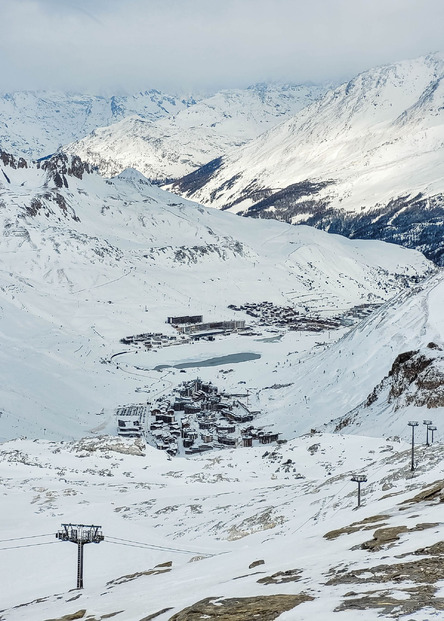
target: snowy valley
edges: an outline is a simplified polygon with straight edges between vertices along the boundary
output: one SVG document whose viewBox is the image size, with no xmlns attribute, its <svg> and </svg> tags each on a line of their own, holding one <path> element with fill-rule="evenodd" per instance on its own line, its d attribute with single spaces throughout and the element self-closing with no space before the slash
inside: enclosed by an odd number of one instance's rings
<svg viewBox="0 0 444 621">
<path fill-rule="evenodd" d="M 62 155 L 41 164 L 21 164 L 4 155 L 2 204 L 3 318 L 5 346 L 3 350 L 5 374 L 2 437 L 28 434 L 39 437 L 44 427 L 49 438 L 77 437 L 90 429 L 90 416 L 105 409 L 108 413 L 133 396 L 135 389 L 155 381 L 154 394 L 164 392 L 175 376 L 184 379 L 174 367 L 181 362 L 195 362 L 203 381 L 212 379 L 217 368 L 199 368 L 199 361 L 219 355 L 253 352 L 259 357 L 250 363 L 235 365 L 230 373 L 223 374 L 223 384 L 233 390 L 242 380 L 251 393 L 275 384 L 287 383 L 306 351 L 338 339 L 359 319 L 363 307 L 375 308 L 436 271 L 420 254 L 379 242 L 351 241 L 306 227 L 294 227 L 274 221 L 253 221 L 187 202 L 152 185 L 136 171 L 129 170 L 111 180 L 100 177 L 77 159 Z M 166 323 L 168 316 L 200 313 L 207 321 L 244 320 L 254 334 L 219 335 L 215 341 L 188 341 L 154 351 L 120 344 L 123 337 L 149 332 L 178 335 L 173 326 Z M 300 325 L 276 327 L 270 320 L 262 324 L 245 311 L 228 308 L 266 301 L 278 308 L 291 307 L 302 318 L 331 323 L 320 333 Z M 17 368 L 27 365 L 27 389 Z M 93 426 L 112 430 L 103 419 L 99 418 Z M 62 421 L 58 413 L 62 403 L 65 414 Z M 160 374 L 155 366 L 166 366 Z M 197 373 L 191 367 L 186 374 Z"/>
</svg>

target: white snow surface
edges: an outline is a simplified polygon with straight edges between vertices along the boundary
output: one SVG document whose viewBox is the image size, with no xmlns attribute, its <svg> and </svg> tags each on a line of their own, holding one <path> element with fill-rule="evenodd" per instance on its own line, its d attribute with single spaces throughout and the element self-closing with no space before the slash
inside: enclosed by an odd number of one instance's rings
<svg viewBox="0 0 444 621">
<path fill-rule="evenodd" d="M 100 128 L 73 144 L 67 146 L 65 150 L 96 166 L 106 176 L 114 176 L 129 166 L 135 168 L 152 180 L 163 181 L 181 177 L 214 159 L 246 143 L 294 114 L 312 102 L 325 91 L 325 87 L 317 86 L 278 84 L 257 84 L 247 89 L 224 90 L 189 107 L 154 121 L 136 115 L 109 126 Z"/>
<path fill-rule="evenodd" d="M 356 213 L 386 205 L 393 199 L 423 194 L 429 196 L 443 191 L 444 165 L 444 91 L 443 87 L 444 65 L 443 54 L 437 53 L 420 58 L 371 69 L 339 87 L 330 90 L 317 101 L 303 109 L 291 119 L 270 130 L 248 144 L 224 157 L 221 166 L 203 187 L 186 195 L 204 204 L 239 212 L 261 199 L 260 189 L 277 191 L 299 182 L 330 182 L 316 195 L 316 199 L 335 209 Z M 256 199 L 250 195 L 257 190 Z"/>
<path fill-rule="evenodd" d="M 400 439 L 385 440 L 354 436 L 310 434 L 273 449 L 227 450 L 192 460 L 168 459 L 164 453 L 127 440 L 105 437 L 66 443 L 16 440 L 0 446 L 0 490 L 2 495 L 0 580 L 2 585 L 1 618 L 10 621 L 54 619 L 83 610 L 79 618 L 102 619 L 112 616 L 130 621 L 139 621 L 159 612 L 158 620 L 168 621 L 174 613 L 207 597 L 225 598 L 305 593 L 314 599 L 278 616 L 281 621 L 305 621 L 309 618 L 347 620 L 356 618 L 356 610 L 333 611 L 354 592 L 356 597 L 379 593 L 379 601 L 415 599 L 408 591 L 416 586 L 401 569 L 393 580 L 377 583 L 369 570 L 379 565 L 416 564 L 427 557 L 413 552 L 443 541 L 442 506 L 438 499 L 403 504 L 436 481 L 442 480 L 442 445 L 416 447 L 417 467 L 413 477 L 409 469 L 410 443 Z M 64 523 L 102 525 L 105 541 L 85 546 L 84 590 L 75 591 L 77 546 L 56 540 L 55 535 Z M 375 551 L 360 548 L 379 527 L 404 527 L 412 532 L 401 533 L 398 540 Z M 413 618 L 419 621 L 441 618 L 432 597 L 427 598 Z M 364 571 L 365 580 L 336 585 L 327 583 L 337 572 Z M 266 585 L 257 580 L 292 570 L 300 570 L 298 580 Z M 324 534 L 374 516 L 381 517 L 348 533 L 326 540 Z M 353 473 L 366 473 L 369 479 L 362 486 L 362 505 L 357 509 L 356 486 L 351 480 Z M 378 620 L 385 607 L 380 604 L 359 613 L 359 619 Z M 263 563 L 250 568 L 255 560 Z"/>
<path fill-rule="evenodd" d="M 288 434 L 292 423 L 295 430 L 305 430 L 311 421 L 313 427 L 334 429 L 339 420 L 356 408 L 359 415 L 344 431 L 378 437 L 405 433 L 407 419 L 428 418 L 427 408 L 412 407 L 397 409 L 397 403 L 388 404 L 386 400 L 378 401 L 370 407 L 363 407 L 363 403 L 383 378 L 387 376 L 395 359 L 400 353 L 425 348 L 428 343 L 436 343 L 440 349 L 444 349 L 444 318 L 442 312 L 444 301 L 444 273 L 440 272 L 411 290 L 405 291 L 386 303 L 333 344 L 326 343 L 315 356 L 308 356 L 297 365 L 297 380 L 283 398 L 275 398 L 274 407 L 281 412 L 287 410 Z M 438 422 L 443 420 L 444 408 L 435 408 L 432 413 Z M 297 423 L 290 419 L 291 412 L 295 413 Z"/>
</svg>

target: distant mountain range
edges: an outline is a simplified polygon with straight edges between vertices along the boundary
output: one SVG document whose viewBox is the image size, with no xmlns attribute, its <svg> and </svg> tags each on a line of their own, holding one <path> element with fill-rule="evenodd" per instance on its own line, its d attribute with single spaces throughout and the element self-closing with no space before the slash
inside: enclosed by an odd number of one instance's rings
<svg viewBox="0 0 444 621">
<path fill-rule="evenodd" d="M 272 218 L 296 224 L 306 224 L 354 238 L 381 239 L 421 250 L 438 264 L 444 263 L 444 56 L 438 53 L 416 59 L 376 68 L 359 75 L 351 81 L 329 91 L 322 97 L 296 114 L 293 118 L 268 131 L 241 148 L 214 160 L 172 185 L 174 191 L 207 205 L 258 218 Z"/>
<path fill-rule="evenodd" d="M 61 148 L 96 167 L 104 176 L 114 176 L 129 167 L 136 168 L 151 180 L 163 182 L 179 178 L 236 147 L 241 146 L 282 121 L 291 117 L 302 108 L 312 102 L 327 89 L 322 86 L 271 83 L 254 85 L 246 89 L 223 90 L 209 97 L 169 95 L 154 89 L 128 96 L 100 96 L 54 92 L 17 92 L 0 96 L 0 148 L 9 153 L 34 159 L 45 158 Z"/>
<path fill-rule="evenodd" d="M 195 98 L 169 95 L 154 89 L 128 96 L 113 96 L 107 97 L 84 94 L 42 91 L 28 91 L 9 93 L 0 97 L 0 146 L 4 151 L 34 159 L 45 157 L 52 154 L 62 146 L 84 137 L 98 127 L 107 126 L 131 115 L 136 115 L 148 121 L 154 121 L 167 115 L 174 114 L 196 103 Z"/>
<path fill-rule="evenodd" d="M 18 93 L 0 98 L 0 146 L 7 152 L 36 159 L 47 156 L 60 147 L 96 168 L 105 176 L 114 176 L 128 167 L 137 169 L 152 181 L 176 193 L 206 205 L 256 218 L 276 219 L 293 224 L 305 224 L 353 238 L 380 239 L 417 249 L 439 265 L 444 265 L 444 117 L 443 54 L 435 53 L 417 59 L 371 69 L 337 88 L 301 85 L 260 84 L 245 90 L 222 91 L 208 98 L 169 96 L 153 90 L 132 96 L 111 98 L 49 93 Z"/>
<path fill-rule="evenodd" d="M 247 143 L 275 125 L 291 117 L 318 97 L 326 89 L 318 86 L 279 84 L 258 84 L 247 89 L 225 90 L 185 108 L 154 121 L 140 116 L 132 116 L 108 127 L 101 128 L 79 141 L 68 146 L 65 150 L 96 166 L 102 174 L 112 177 L 128 167 L 136 168 L 152 181 L 161 182 L 177 179 L 195 170 L 213 159 Z"/>
</svg>

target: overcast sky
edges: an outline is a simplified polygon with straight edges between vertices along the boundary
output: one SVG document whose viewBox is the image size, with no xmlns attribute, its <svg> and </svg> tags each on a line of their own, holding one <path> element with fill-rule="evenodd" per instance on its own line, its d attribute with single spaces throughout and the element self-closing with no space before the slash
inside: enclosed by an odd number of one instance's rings
<svg viewBox="0 0 444 621">
<path fill-rule="evenodd" d="M 265 80 L 282 80 L 295 82 L 341 80 L 373 66 L 422 55 L 431 51 L 444 50 L 444 0 L 0 0 L 0 92 L 24 89 L 62 89 L 98 93 L 129 92 L 156 87 L 171 92 L 188 92 L 243 86 Z"/>
</svg>

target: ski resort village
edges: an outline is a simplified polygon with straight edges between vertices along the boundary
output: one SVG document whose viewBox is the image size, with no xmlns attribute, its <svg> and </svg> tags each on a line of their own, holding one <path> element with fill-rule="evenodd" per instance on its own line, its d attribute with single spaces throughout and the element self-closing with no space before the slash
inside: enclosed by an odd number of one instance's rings
<svg viewBox="0 0 444 621">
<path fill-rule="evenodd" d="M 177 394 L 169 398 L 158 399 L 154 408 L 152 404 L 144 405 L 134 405 L 118 408 L 117 413 L 118 435 L 125 437 L 139 437 L 144 436 L 149 443 L 173 456 L 184 453 L 188 455 L 199 453 L 217 448 L 242 446 L 251 447 L 255 443 L 267 444 L 277 441 L 279 434 L 271 431 L 265 431 L 246 424 L 252 422 L 258 413 L 250 409 L 240 398 L 248 399 L 248 394 L 229 395 L 219 393 L 218 388 L 211 383 L 204 383 L 198 377 L 195 381 L 185 382 L 176 389 Z"/>
<path fill-rule="evenodd" d="M 142 437 L 148 443 L 172 456 L 197 454 L 210 450 L 231 447 L 250 447 L 265 444 L 287 442 L 279 439 L 280 433 L 273 425 L 255 427 L 252 423 L 261 412 L 251 407 L 249 389 L 245 381 L 240 380 L 237 387 L 244 392 L 226 393 L 210 381 L 205 382 L 197 378 L 179 383 L 170 393 L 165 392 L 153 402 L 136 403 L 118 407 L 116 411 L 117 434 L 121 437 Z M 136 346 L 136 352 L 192 343 L 198 341 L 214 341 L 232 334 L 261 338 L 266 341 L 279 342 L 287 330 L 320 333 L 351 325 L 372 312 L 379 304 L 364 304 L 350 309 L 343 315 L 328 318 L 300 312 L 293 307 L 279 308 L 268 301 L 239 306 L 229 305 L 229 310 L 244 311 L 250 318 L 247 326 L 245 320 L 203 322 L 203 315 L 186 315 L 167 318 L 166 323 L 176 330 L 176 334 L 164 333 L 143 333 L 122 338 L 120 342 L 125 345 Z M 174 365 L 183 372 L 189 367 L 214 366 L 218 367 L 259 358 L 259 354 L 238 353 L 193 363 L 185 363 Z M 111 356 L 111 361 L 117 361 L 128 352 L 120 352 Z M 154 369 L 161 373 L 169 365 L 158 365 Z M 149 371 L 138 365 L 136 369 Z"/>
<path fill-rule="evenodd" d="M 151 445 L 166 452 L 172 456 L 202 453 L 209 450 L 230 447 L 249 447 L 260 444 L 268 444 L 278 441 L 279 433 L 261 428 L 256 429 L 251 423 L 259 413 L 249 407 L 249 392 L 229 394 L 220 391 L 218 387 L 211 382 L 204 382 L 198 378 L 183 382 L 176 387 L 171 394 L 158 397 L 154 403 L 128 405 L 117 408 L 116 414 L 118 435 L 122 437 L 142 437 Z M 216 337 L 222 337 L 235 332 L 250 335 L 258 335 L 245 325 L 245 320 L 211 322 L 203 323 L 203 315 L 167 317 L 167 323 L 177 330 L 178 336 L 156 333 L 146 333 L 120 339 L 123 344 L 142 344 L 146 349 L 202 340 L 214 342 Z M 232 355 L 223 360 L 216 358 L 205 363 L 218 365 L 224 362 L 247 360 L 249 356 Z M 156 370 L 162 371 L 161 364 Z M 186 363 L 177 367 L 186 367 Z"/>
</svg>

